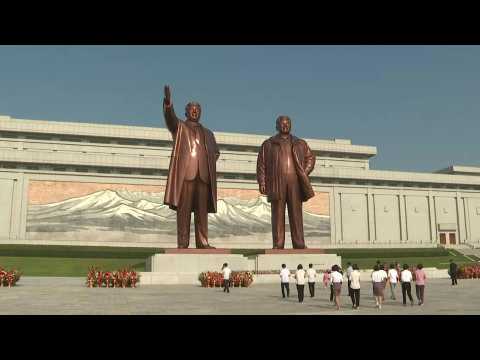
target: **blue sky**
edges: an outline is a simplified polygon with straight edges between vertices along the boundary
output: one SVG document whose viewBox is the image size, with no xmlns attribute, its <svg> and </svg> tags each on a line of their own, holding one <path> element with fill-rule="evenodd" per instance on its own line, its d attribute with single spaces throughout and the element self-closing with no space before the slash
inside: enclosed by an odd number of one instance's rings
<svg viewBox="0 0 480 360">
<path fill-rule="evenodd" d="M 163 85 L 170 84 L 177 114 L 182 115 L 185 104 L 192 99 L 202 104 L 202 123 L 214 131 L 238 132 L 269 135 L 275 132 L 275 119 L 280 113 L 292 117 L 293 133 L 301 137 L 329 139 L 334 138 L 348 138 L 355 144 L 377 146 L 378 154 L 371 162 L 371 168 L 414 171 L 432 171 L 455 164 L 480 166 L 479 146 L 480 122 L 480 46 L 0 46 L 0 114 L 19 118 L 64 121 L 93 122 L 142 126 L 165 127 L 162 114 Z"/>
</svg>

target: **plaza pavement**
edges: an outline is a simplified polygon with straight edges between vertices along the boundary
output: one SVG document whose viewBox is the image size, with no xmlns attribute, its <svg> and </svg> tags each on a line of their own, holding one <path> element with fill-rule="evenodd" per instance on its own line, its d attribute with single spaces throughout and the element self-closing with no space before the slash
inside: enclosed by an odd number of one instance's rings
<svg viewBox="0 0 480 360">
<path fill-rule="evenodd" d="M 282 299 L 279 284 L 254 284 L 249 288 L 233 288 L 228 295 L 219 288 L 203 288 L 199 286 L 179 285 L 144 285 L 134 289 L 88 288 L 84 285 L 85 278 L 23 277 L 14 288 L 0 287 L 0 315 L 16 314 L 65 315 L 147 315 L 151 314 L 160 315 L 188 314 L 203 315 L 215 314 L 226 315 L 248 314 L 252 315 L 307 314 L 324 315 L 334 314 L 349 315 L 375 314 L 392 315 L 447 315 L 480 314 L 480 280 L 459 280 L 457 287 L 451 287 L 449 279 L 433 279 L 427 282 L 424 306 L 412 305 L 403 306 L 401 302 L 401 290 L 397 288 L 397 301 L 389 300 L 389 291 L 385 292 L 386 300 L 381 310 L 375 308 L 371 283 L 362 282 L 360 310 L 356 311 L 352 310 L 345 283 L 342 290 L 342 309 L 337 312 L 329 301 L 329 290 L 317 283 L 315 299 L 309 297 L 308 288 L 305 289 L 305 300 L 303 304 L 298 303 L 295 285 L 291 283 L 290 299 Z M 414 286 L 412 286 L 412 297 L 416 300 Z"/>
</svg>

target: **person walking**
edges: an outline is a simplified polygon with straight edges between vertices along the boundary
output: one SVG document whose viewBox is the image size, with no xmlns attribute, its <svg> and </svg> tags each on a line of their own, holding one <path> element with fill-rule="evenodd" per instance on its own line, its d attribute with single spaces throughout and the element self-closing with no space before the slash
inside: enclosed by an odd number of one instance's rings
<svg viewBox="0 0 480 360">
<path fill-rule="evenodd" d="M 348 294 L 351 298 L 352 297 L 351 286 L 350 276 L 353 270 L 352 266 L 350 262 L 348 262 L 347 265 L 346 273 L 348 288 Z"/>
<path fill-rule="evenodd" d="M 309 269 L 307 270 L 308 282 L 309 290 L 311 298 L 312 297 L 314 297 L 315 293 L 315 284 L 316 272 L 314 268 L 313 270 L 313 264 L 309 264 Z"/>
<path fill-rule="evenodd" d="M 382 266 L 380 260 L 378 260 L 377 259 L 376 264 L 378 267 L 379 270 Z M 372 281 L 372 287 L 374 293 L 375 290 L 373 286 L 373 283 Z M 372 273 L 373 275 L 373 272 Z"/>
<path fill-rule="evenodd" d="M 349 280 L 350 281 L 352 305 L 354 310 L 358 310 L 359 309 L 360 297 L 360 277 L 361 275 L 357 264 L 353 264 L 352 269 Z"/>
<path fill-rule="evenodd" d="M 414 305 L 413 299 L 411 293 L 411 282 L 413 278 L 413 276 L 409 268 L 408 264 L 404 264 L 403 269 L 400 274 L 401 287 L 402 289 L 403 306 L 406 306 L 406 296 L 408 295 L 410 301 L 412 306 Z"/>
<path fill-rule="evenodd" d="M 388 281 L 390 285 L 391 294 L 391 298 L 392 300 L 396 300 L 395 291 L 399 276 L 397 271 L 395 268 L 395 264 L 391 263 L 393 264 L 390 264 L 390 268 L 388 271 Z"/>
<path fill-rule="evenodd" d="M 334 265 L 332 268 L 331 277 L 331 282 L 335 297 L 335 302 L 337 310 L 340 310 L 340 297 L 343 279 L 343 275 L 344 274 L 340 273 L 340 269 L 338 265 Z"/>
<path fill-rule="evenodd" d="M 387 276 L 386 272 L 382 269 L 380 269 L 378 265 L 374 265 L 374 270 L 371 276 L 373 285 L 373 292 L 375 297 L 376 303 L 376 307 L 378 307 L 378 309 L 381 309 L 383 299 L 385 284 L 385 282 L 388 276 Z"/>
<path fill-rule="evenodd" d="M 286 296 L 289 297 L 289 280 L 291 275 L 289 269 L 286 268 L 286 264 L 282 264 L 281 266 L 282 268 L 280 272 L 281 284 L 282 297 L 285 298 L 285 290 L 286 292 Z"/>
<path fill-rule="evenodd" d="M 296 283 L 297 290 L 299 303 L 303 303 L 304 297 L 304 293 L 305 277 L 306 273 L 301 264 L 297 265 L 297 270 L 295 275 Z"/>
<path fill-rule="evenodd" d="M 325 271 L 323 275 L 323 283 L 325 290 L 327 287 L 330 283 L 330 269 L 329 269 Z"/>
<path fill-rule="evenodd" d="M 426 275 L 423 269 L 423 265 L 422 264 L 418 264 L 415 273 L 416 290 L 416 294 L 418 301 L 418 305 L 421 306 L 424 304 L 424 293 L 425 289 Z"/>
<path fill-rule="evenodd" d="M 227 263 L 224 263 L 222 267 L 222 270 L 224 282 L 224 292 L 225 292 L 229 293 L 230 281 L 231 269 L 229 268 Z"/>
<path fill-rule="evenodd" d="M 455 264 L 451 258 L 450 261 L 449 269 L 448 273 L 451 278 L 452 286 L 457 285 L 457 277 L 458 267 L 456 263 Z"/>
</svg>

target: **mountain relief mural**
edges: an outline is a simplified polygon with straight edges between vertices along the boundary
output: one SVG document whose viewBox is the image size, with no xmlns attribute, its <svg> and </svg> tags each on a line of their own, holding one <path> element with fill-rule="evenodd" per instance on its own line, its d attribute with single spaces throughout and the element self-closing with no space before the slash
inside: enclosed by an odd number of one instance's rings
<svg viewBox="0 0 480 360">
<path fill-rule="evenodd" d="M 161 238 L 173 240 L 176 236 L 176 213 L 163 204 L 163 186 L 153 186 L 67 182 L 31 181 L 29 191 L 29 202 L 27 220 L 27 236 L 31 239 L 94 239 L 99 242 L 103 239 L 119 241 L 125 240 L 127 234 L 129 241 L 136 240 L 157 241 Z M 209 215 L 209 235 L 211 239 L 229 237 L 271 237 L 271 208 L 265 197 L 261 196 L 256 190 L 242 189 L 219 189 L 217 208 L 217 213 Z M 317 205 L 314 200 L 304 208 L 304 225 L 306 237 L 330 237 L 330 222 L 328 214 L 328 205 L 320 203 L 317 198 Z M 328 201 L 328 197 L 320 195 L 321 201 Z"/>
</svg>

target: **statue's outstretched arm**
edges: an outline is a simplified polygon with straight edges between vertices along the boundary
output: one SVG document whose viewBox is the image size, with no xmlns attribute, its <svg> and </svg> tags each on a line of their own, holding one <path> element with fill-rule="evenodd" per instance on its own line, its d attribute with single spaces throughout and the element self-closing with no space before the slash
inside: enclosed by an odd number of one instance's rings
<svg viewBox="0 0 480 360">
<path fill-rule="evenodd" d="M 173 106 L 171 99 L 170 89 L 168 85 L 164 88 L 165 95 L 163 103 L 164 116 L 166 124 L 167 127 L 172 134 L 176 133 L 178 125 L 179 120 L 176 115 Z"/>
</svg>

